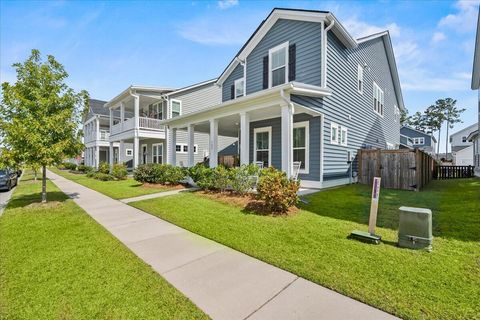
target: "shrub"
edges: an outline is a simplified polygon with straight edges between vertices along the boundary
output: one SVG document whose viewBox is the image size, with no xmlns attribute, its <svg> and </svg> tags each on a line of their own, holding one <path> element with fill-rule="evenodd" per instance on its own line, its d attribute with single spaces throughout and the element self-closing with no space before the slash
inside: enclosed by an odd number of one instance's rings
<svg viewBox="0 0 480 320">
<path fill-rule="evenodd" d="M 96 172 L 94 171 L 90 171 L 92 172 L 88 172 L 86 175 L 87 177 L 92 178 L 95 176 Z"/>
<path fill-rule="evenodd" d="M 220 165 L 213 169 L 213 175 L 212 173 L 213 181 L 213 185 L 214 189 L 220 190 L 220 192 L 224 192 L 231 185 L 232 181 L 232 170 Z"/>
<path fill-rule="evenodd" d="M 62 167 L 68 170 L 75 170 L 77 169 L 77 165 L 75 163 L 65 162 L 62 164 L 64 166 Z"/>
<path fill-rule="evenodd" d="M 256 181 L 256 176 L 258 176 L 260 169 L 255 165 L 250 164 L 248 165 L 242 165 L 241 167 L 233 168 L 231 170 L 231 186 L 234 192 L 238 194 L 243 195 L 254 188 Z"/>
<path fill-rule="evenodd" d="M 99 172 L 97 172 L 93 174 L 93 178 L 98 180 L 105 181 L 109 181 L 114 180 L 114 177 L 112 175 Z"/>
<path fill-rule="evenodd" d="M 213 169 L 207 167 L 203 164 L 196 164 L 196 165 L 188 169 L 188 174 L 197 185 L 200 188 L 206 190 L 211 190 L 215 189 L 215 186 L 213 178 Z"/>
<path fill-rule="evenodd" d="M 186 171 L 179 167 L 174 166 L 167 164 L 147 164 L 138 166 L 134 173 L 134 179 L 142 183 L 174 184 L 178 184 L 182 182 L 186 175 Z"/>
<path fill-rule="evenodd" d="M 110 167 L 109 163 L 105 162 L 100 162 L 97 172 L 105 174 L 109 174 L 110 172 Z"/>
<path fill-rule="evenodd" d="M 186 173 L 184 169 L 180 167 L 170 165 L 166 165 L 165 183 L 172 184 L 174 185 L 179 184 L 185 179 L 186 175 Z"/>
<path fill-rule="evenodd" d="M 84 165 L 78 165 L 77 170 L 81 172 L 86 173 L 93 172 L 94 170 L 94 168 L 90 166 Z"/>
<path fill-rule="evenodd" d="M 134 170 L 133 175 L 134 179 L 139 182 L 142 183 L 153 183 L 153 165 L 151 164 L 144 164 L 140 165 Z"/>
<path fill-rule="evenodd" d="M 288 179 L 284 172 L 277 170 L 272 167 L 263 170 L 257 185 L 258 199 L 265 201 L 266 207 L 273 213 L 286 213 L 290 207 L 296 205 L 298 201 L 297 192 L 299 188 L 299 182 Z"/>
<path fill-rule="evenodd" d="M 127 178 L 127 175 L 128 173 L 126 165 L 124 164 L 116 163 L 118 164 L 114 164 L 112 170 L 112 176 L 117 179 L 119 180 L 123 180 Z"/>
</svg>

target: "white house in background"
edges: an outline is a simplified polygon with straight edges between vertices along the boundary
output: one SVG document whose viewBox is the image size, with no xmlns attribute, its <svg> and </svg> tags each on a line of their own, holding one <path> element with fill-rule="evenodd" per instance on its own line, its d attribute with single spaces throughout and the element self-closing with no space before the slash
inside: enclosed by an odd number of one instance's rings
<svg viewBox="0 0 480 320">
<path fill-rule="evenodd" d="M 478 90 L 478 102 L 477 106 L 478 110 L 478 121 L 476 130 L 471 133 L 467 138 L 471 142 L 473 146 L 473 154 L 472 152 L 473 163 L 475 167 L 475 175 L 480 177 L 480 11 L 477 22 L 476 42 L 475 47 L 474 58 L 472 75 L 471 90 Z"/>
<path fill-rule="evenodd" d="M 478 123 L 474 124 L 469 126 L 450 135 L 450 140 L 453 159 L 455 165 L 473 165 L 473 143 L 467 139 L 472 132 L 477 131 Z"/>
<path fill-rule="evenodd" d="M 99 162 L 107 162 L 109 157 L 109 146 L 110 124 L 109 126 L 110 117 L 108 109 L 104 108 L 105 101 L 90 99 L 89 102 L 89 110 L 83 120 L 84 143 L 85 147 L 84 152 L 84 164 L 90 166 L 98 168 Z M 118 142 L 113 146 L 116 159 L 118 156 Z"/>
</svg>

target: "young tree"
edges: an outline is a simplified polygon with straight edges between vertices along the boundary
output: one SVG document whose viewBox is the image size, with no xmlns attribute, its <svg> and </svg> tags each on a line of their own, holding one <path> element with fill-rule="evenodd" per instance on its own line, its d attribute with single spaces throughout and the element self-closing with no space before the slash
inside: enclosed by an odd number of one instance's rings
<svg viewBox="0 0 480 320">
<path fill-rule="evenodd" d="M 408 120 L 410 117 L 408 115 L 408 109 L 404 108 L 406 109 L 401 109 L 400 112 L 400 123 L 401 125 L 408 124 Z"/>
<path fill-rule="evenodd" d="M 429 128 L 433 136 L 434 132 L 438 132 L 438 138 L 437 153 L 436 151 L 438 161 L 439 150 L 441 135 L 441 128 L 444 121 L 443 105 L 438 102 L 441 100 L 437 100 L 436 104 L 430 106 L 424 111 L 425 119 L 425 126 Z"/>
<path fill-rule="evenodd" d="M 417 111 L 416 113 L 411 116 L 410 115 L 407 119 L 407 124 L 417 130 L 422 131 L 426 131 L 425 117 L 424 113 L 423 115 L 420 111 Z"/>
<path fill-rule="evenodd" d="M 12 64 L 16 71 L 16 81 L 13 85 L 7 82 L 2 83 L 2 98 L 0 104 L 0 131 L 5 149 L 2 153 L 1 162 L 6 163 L 16 162 L 33 167 L 41 167 L 43 171 L 42 188 L 42 202 L 46 202 L 46 167 L 60 162 L 66 158 L 78 155 L 82 149 L 81 137 L 82 133 L 79 129 L 82 114 L 88 104 L 88 93 L 84 91 L 77 93 L 66 85 L 65 81 L 68 75 L 63 66 L 50 55 L 43 61 L 39 51 L 34 49 L 29 58 L 25 62 Z"/>
<path fill-rule="evenodd" d="M 446 124 L 446 145 L 445 154 L 449 153 L 448 152 L 449 134 L 449 129 L 453 129 L 455 123 L 463 122 L 460 118 L 461 114 L 466 110 L 465 108 L 461 109 L 457 109 L 456 106 L 457 100 L 455 100 L 451 98 L 445 98 L 447 99 L 442 99 L 442 103 L 444 107 L 444 116 Z"/>
</svg>

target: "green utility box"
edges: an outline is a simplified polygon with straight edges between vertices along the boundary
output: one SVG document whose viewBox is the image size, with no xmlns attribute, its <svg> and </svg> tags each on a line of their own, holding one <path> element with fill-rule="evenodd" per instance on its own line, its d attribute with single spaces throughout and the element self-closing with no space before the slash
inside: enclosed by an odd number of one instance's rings
<svg viewBox="0 0 480 320">
<path fill-rule="evenodd" d="M 399 227 L 398 234 L 398 243 L 399 247 L 402 247 L 414 249 L 425 249 L 431 252 L 433 239 L 432 230 L 432 213 L 430 209 L 407 207 L 400 207 Z"/>
</svg>

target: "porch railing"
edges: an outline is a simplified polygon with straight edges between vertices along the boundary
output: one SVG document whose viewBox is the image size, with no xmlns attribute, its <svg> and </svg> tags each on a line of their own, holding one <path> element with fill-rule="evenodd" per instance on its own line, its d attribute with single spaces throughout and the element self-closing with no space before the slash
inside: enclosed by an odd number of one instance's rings
<svg viewBox="0 0 480 320">
<path fill-rule="evenodd" d="M 106 141 L 109 139 L 109 135 L 110 135 L 109 131 L 105 130 L 100 130 L 100 135 L 99 140 Z"/>
<path fill-rule="evenodd" d="M 160 124 L 161 120 L 152 118 L 143 117 L 139 117 L 139 128 L 152 130 L 159 131 L 164 131 L 165 126 Z M 118 123 L 111 127 L 111 131 L 110 131 L 112 135 L 116 134 L 133 129 L 135 126 L 135 118 L 130 118 L 122 123 Z"/>
<path fill-rule="evenodd" d="M 159 131 L 163 131 L 165 129 L 164 125 L 161 125 L 160 122 L 162 120 L 157 119 L 144 117 L 140 117 L 139 120 L 139 127 L 142 128 Z"/>
</svg>

